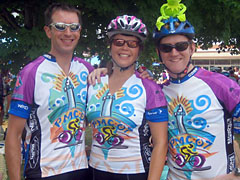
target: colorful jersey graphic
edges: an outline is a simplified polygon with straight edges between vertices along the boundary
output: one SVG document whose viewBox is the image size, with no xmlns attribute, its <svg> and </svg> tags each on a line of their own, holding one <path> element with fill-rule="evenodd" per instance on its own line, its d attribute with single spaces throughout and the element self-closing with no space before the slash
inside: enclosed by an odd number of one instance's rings
<svg viewBox="0 0 240 180">
<path fill-rule="evenodd" d="M 240 87 L 235 83 L 224 76 L 219 74 L 210 72 L 199 68 L 195 68 L 180 82 L 173 80 L 162 88 L 168 102 L 169 124 L 169 141 L 168 164 L 170 168 L 169 178 L 173 180 L 186 179 L 194 179 L 209 178 L 228 173 L 232 171 L 234 167 L 235 159 L 233 148 L 233 123 L 232 119 L 233 113 L 236 109 L 240 101 Z"/>
<path fill-rule="evenodd" d="M 46 177 L 63 173 L 84 168 L 87 168 L 87 161 L 85 151 L 85 111 L 87 99 L 87 76 L 93 69 L 91 65 L 83 60 L 78 58 L 72 58 L 69 74 L 67 77 L 65 74 L 56 62 L 55 58 L 49 55 L 44 55 L 27 65 L 20 73 L 18 77 L 17 84 L 12 97 L 10 113 L 27 119 L 27 144 L 25 170 L 26 177 Z"/>
<path fill-rule="evenodd" d="M 87 118 L 91 123 L 93 134 L 93 139 L 90 160 L 90 165 L 95 168 L 101 170 L 116 173 L 142 173 L 148 171 L 151 153 L 151 147 L 149 146 L 150 130 L 147 121 L 158 122 L 167 121 L 167 111 L 165 98 L 160 87 L 152 81 L 140 79 L 138 72 L 129 78 L 117 92 L 112 95 L 109 93 L 108 80 L 108 76 L 102 77 L 101 79 L 101 83 L 93 87 L 89 87 L 88 95 Z"/>
</svg>

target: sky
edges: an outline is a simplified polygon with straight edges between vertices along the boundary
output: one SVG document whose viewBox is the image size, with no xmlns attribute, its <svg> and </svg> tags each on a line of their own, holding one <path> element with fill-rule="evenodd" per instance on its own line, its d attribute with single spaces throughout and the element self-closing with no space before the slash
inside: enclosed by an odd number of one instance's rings
<svg viewBox="0 0 240 180">
<path fill-rule="evenodd" d="M 100 59 L 99 61 L 98 56 L 94 56 L 93 59 L 92 57 L 90 63 L 91 61 L 91 65 L 98 64 L 99 66 L 100 62 Z"/>
</svg>

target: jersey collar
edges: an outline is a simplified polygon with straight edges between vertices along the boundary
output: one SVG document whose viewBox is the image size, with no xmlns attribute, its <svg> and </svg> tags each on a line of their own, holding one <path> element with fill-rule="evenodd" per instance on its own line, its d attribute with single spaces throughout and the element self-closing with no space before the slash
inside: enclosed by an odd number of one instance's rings
<svg viewBox="0 0 240 180">
<path fill-rule="evenodd" d="M 195 75 L 197 71 L 198 71 L 199 67 L 194 67 L 191 71 L 182 78 L 178 79 L 172 78 L 170 76 L 170 80 L 172 83 L 176 83 L 179 84 L 184 82 L 191 78 L 193 75 L 194 77 L 194 73 Z"/>
<path fill-rule="evenodd" d="M 53 62 L 56 62 L 56 57 L 53 55 L 49 53 L 47 53 L 43 55 L 45 58 L 46 59 Z M 73 56 L 71 61 L 73 61 L 74 57 Z"/>
</svg>

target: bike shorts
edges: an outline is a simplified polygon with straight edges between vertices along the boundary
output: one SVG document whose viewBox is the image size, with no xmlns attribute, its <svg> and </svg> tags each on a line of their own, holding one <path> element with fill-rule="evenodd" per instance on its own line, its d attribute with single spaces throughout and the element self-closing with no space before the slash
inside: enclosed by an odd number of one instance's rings
<svg viewBox="0 0 240 180">
<path fill-rule="evenodd" d="M 53 176 L 42 178 L 27 178 L 24 180 L 88 180 L 89 178 L 89 170 L 87 169 L 81 169 L 83 170 L 78 170 L 74 171 L 61 174 Z"/>
<path fill-rule="evenodd" d="M 117 180 L 147 180 L 148 174 L 148 173 L 129 174 L 120 174 L 107 172 L 95 169 L 91 167 L 89 167 L 90 177 L 90 179 L 88 180 L 114 180 L 112 179 Z"/>
</svg>

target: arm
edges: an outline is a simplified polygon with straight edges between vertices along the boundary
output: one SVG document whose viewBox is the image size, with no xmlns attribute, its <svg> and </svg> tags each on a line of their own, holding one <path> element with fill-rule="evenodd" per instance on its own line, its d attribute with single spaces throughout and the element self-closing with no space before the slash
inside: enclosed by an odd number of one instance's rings
<svg viewBox="0 0 240 180">
<path fill-rule="evenodd" d="M 100 75 L 106 75 L 107 73 L 107 68 L 98 68 L 96 69 L 89 74 L 88 78 L 88 82 L 89 84 L 94 86 L 96 84 L 96 80 L 97 78 L 97 82 L 100 83 L 101 81 L 100 77 L 102 76 Z M 138 70 L 140 74 L 141 72 L 140 77 L 144 78 L 143 79 L 147 78 L 151 80 L 153 80 L 153 74 L 151 73 L 152 72 L 146 69 L 144 69 L 140 67 Z"/>
<path fill-rule="evenodd" d="M 10 180 L 21 180 L 21 142 L 22 132 L 24 128 L 26 121 L 26 119 L 12 115 L 10 115 L 8 122 L 8 127 L 5 145 L 5 150 L 6 160 L 8 171 L 8 173 Z"/>
<path fill-rule="evenodd" d="M 235 139 L 234 142 L 234 148 L 236 159 L 236 167 L 239 167 L 240 169 L 240 147 L 237 141 Z"/>
<path fill-rule="evenodd" d="M 150 80 L 153 80 L 153 76 L 152 72 L 145 67 L 143 66 L 141 66 L 137 69 L 140 74 L 140 77 L 144 79 L 146 79 L 146 78 Z"/>
<path fill-rule="evenodd" d="M 89 74 L 88 78 L 88 82 L 89 84 L 94 86 L 96 84 L 96 80 L 97 78 L 97 82 L 100 83 L 101 81 L 100 76 L 101 78 L 101 74 L 106 75 L 107 73 L 107 68 L 98 68 L 96 69 Z"/>
<path fill-rule="evenodd" d="M 167 122 L 148 122 L 149 124 L 152 136 L 153 144 L 153 149 L 151 157 L 150 167 L 149 171 L 148 180 L 159 180 L 161 176 L 162 170 L 163 170 L 166 159 L 167 149 L 168 149 L 167 134 L 167 123 L 169 122 L 165 121 Z"/>
</svg>

